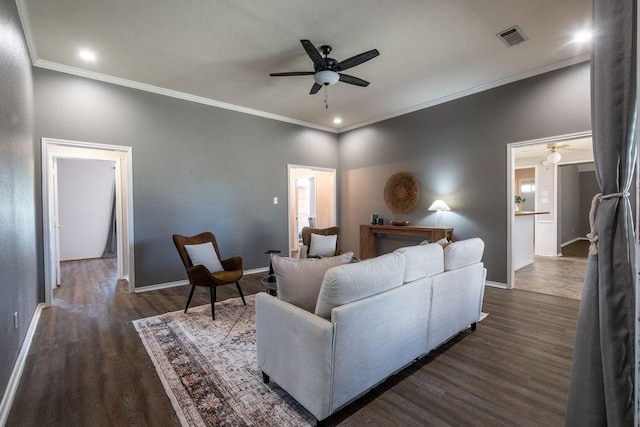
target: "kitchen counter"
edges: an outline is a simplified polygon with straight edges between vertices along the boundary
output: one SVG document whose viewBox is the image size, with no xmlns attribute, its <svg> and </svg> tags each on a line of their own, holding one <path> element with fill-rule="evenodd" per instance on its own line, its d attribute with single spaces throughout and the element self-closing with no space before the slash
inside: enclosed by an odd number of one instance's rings
<svg viewBox="0 0 640 427">
<path fill-rule="evenodd" d="M 513 232 L 513 251 L 514 255 L 513 262 L 513 269 L 517 270 L 534 262 L 535 244 L 534 238 L 535 228 L 535 216 L 538 215 L 550 214 L 546 211 L 521 211 L 515 213 Z"/>
</svg>

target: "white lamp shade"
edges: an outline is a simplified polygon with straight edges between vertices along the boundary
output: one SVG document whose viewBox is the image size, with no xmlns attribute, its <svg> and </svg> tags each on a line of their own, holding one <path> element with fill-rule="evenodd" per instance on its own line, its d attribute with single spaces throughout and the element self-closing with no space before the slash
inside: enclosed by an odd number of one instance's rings
<svg viewBox="0 0 640 427">
<path fill-rule="evenodd" d="M 338 73 L 328 70 L 323 71 L 319 71 L 314 75 L 314 79 L 317 84 L 326 86 L 334 84 L 338 81 L 340 77 Z"/>
<path fill-rule="evenodd" d="M 434 201 L 430 207 L 427 209 L 430 211 L 439 211 L 444 210 L 448 211 L 451 210 L 447 204 L 442 200 L 438 199 L 439 200 Z"/>
<path fill-rule="evenodd" d="M 552 151 L 548 156 L 547 159 L 551 164 L 555 164 L 559 162 L 561 158 L 561 154 L 556 151 Z"/>
</svg>

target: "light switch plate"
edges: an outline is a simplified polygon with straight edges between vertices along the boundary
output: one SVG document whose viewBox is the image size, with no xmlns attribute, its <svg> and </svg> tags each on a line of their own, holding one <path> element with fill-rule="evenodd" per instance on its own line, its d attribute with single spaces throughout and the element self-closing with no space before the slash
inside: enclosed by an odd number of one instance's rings
<svg viewBox="0 0 640 427">
<path fill-rule="evenodd" d="M 276 205 L 278 204 L 278 197 L 274 197 L 273 200 L 273 204 Z"/>
<path fill-rule="evenodd" d="M 543 204 L 547 204 L 549 203 L 549 199 L 545 197 L 542 197 L 540 201 Z"/>
<path fill-rule="evenodd" d="M 547 190 L 543 190 L 542 192 L 541 190 L 541 196 L 544 197 L 548 196 L 548 192 Z"/>
</svg>

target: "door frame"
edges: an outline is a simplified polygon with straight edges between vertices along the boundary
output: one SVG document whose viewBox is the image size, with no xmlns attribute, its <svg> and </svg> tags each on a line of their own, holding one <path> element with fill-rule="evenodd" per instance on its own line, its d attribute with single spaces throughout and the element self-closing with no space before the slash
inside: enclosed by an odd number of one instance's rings
<svg viewBox="0 0 640 427">
<path fill-rule="evenodd" d="M 128 281 L 128 290 L 132 293 L 135 289 L 133 235 L 133 214 L 132 147 L 76 141 L 48 138 L 41 138 L 42 154 L 42 194 L 43 228 L 44 273 L 45 289 L 45 306 L 51 306 L 53 302 L 53 291 L 57 284 L 56 276 L 59 265 L 59 249 L 56 244 L 56 221 L 54 185 L 56 181 L 54 176 L 56 172 L 54 166 L 57 158 L 115 161 L 116 222 L 120 226 L 116 227 L 118 279 Z"/>
<path fill-rule="evenodd" d="M 292 227 L 292 221 L 295 223 L 296 219 L 292 218 L 291 211 L 292 201 L 293 195 L 291 194 L 292 182 L 291 184 L 292 176 L 292 169 L 304 169 L 323 172 L 329 172 L 333 174 L 333 192 L 334 204 L 333 215 L 337 226 L 338 217 L 337 214 L 337 202 L 338 198 L 337 191 L 337 171 L 335 168 L 331 168 L 293 164 L 287 164 L 287 190 L 288 198 L 287 196 L 288 236 L 287 245 L 289 249 L 289 256 L 292 255 L 291 243 L 292 239 L 291 231 Z"/>
<path fill-rule="evenodd" d="M 514 148 L 532 145 L 549 143 L 582 138 L 592 137 L 592 131 L 580 132 L 537 139 L 510 143 L 506 145 L 507 177 L 507 269 L 507 289 L 513 289 L 515 282 L 515 272 L 513 268 L 514 249 L 513 238 L 513 233 L 515 208 L 513 200 L 515 173 L 515 153 Z M 557 227 L 557 200 L 555 200 L 554 221 Z M 557 189 L 557 170 L 554 173 L 554 185 Z M 536 200 L 535 208 L 539 207 Z M 557 169 L 557 163 L 552 166 Z M 557 197 L 557 191 L 555 191 L 555 197 Z"/>
</svg>

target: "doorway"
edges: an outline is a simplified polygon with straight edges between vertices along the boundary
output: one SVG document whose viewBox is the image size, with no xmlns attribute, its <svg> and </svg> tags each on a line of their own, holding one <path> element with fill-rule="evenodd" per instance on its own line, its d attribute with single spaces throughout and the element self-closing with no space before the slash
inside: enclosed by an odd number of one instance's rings
<svg viewBox="0 0 640 427">
<path fill-rule="evenodd" d="M 310 166 L 288 165 L 288 212 L 289 246 L 289 256 L 294 256 L 299 249 L 301 229 L 307 226 L 322 228 L 336 226 L 337 209 L 336 180 L 336 169 L 322 168 Z"/>
<path fill-rule="evenodd" d="M 558 165 L 593 161 L 591 131 L 573 134 L 508 144 L 507 149 L 507 219 L 507 288 L 512 289 L 515 285 L 515 271 L 533 262 L 533 256 L 549 257 L 547 259 L 557 259 L 562 241 L 560 237 L 561 210 L 562 204 L 559 195 Z M 528 206 L 536 212 L 545 212 L 528 218 L 517 216 L 514 199 L 517 194 L 523 195 L 523 191 L 532 190 L 533 204 Z M 519 169 L 535 168 L 535 179 L 525 178 L 518 180 L 516 173 Z M 560 157 L 553 162 L 549 161 L 550 153 L 559 151 Z M 530 252 L 530 256 L 526 256 L 527 260 L 523 265 L 523 242 L 527 244 L 525 250 Z M 519 227 L 526 224 L 527 239 L 521 239 L 522 232 Z M 551 151 L 550 147 L 562 147 Z M 518 187 L 521 183 L 524 187 Z M 518 224 L 515 218 L 519 218 Z"/>
<path fill-rule="evenodd" d="M 54 215 L 58 218 L 59 256 L 61 262 L 82 260 L 116 256 L 116 250 L 117 236 L 113 235 L 118 226 L 115 220 L 115 161 L 109 160 L 54 158 L 58 185 L 54 192 L 57 197 L 57 204 L 54 199 Z"/>
<path fill-rule="evenodd" d="M 113 163 L 115 179 L 115 204 L 116 240 L 117 275 L 119 280 L 127 280 L 129 285 L 129 291 L 133 292 L 135 288 L 133 242 L 132 179 L 132 166 L 131 147 L 116 146 L 83 142 L 43 138 L 42 142 L 43 212 L 43 234 L 45 278 L 45 306 L 51 306 L 53 302 L 53 291 L 60 283 L 60 225 L 58 211 L 58 176 L 57 165 L 59 159 L 77 159 L 109 161 Z"/>
</svg>

